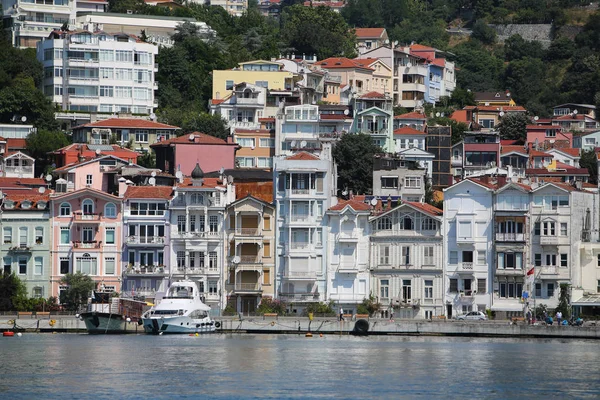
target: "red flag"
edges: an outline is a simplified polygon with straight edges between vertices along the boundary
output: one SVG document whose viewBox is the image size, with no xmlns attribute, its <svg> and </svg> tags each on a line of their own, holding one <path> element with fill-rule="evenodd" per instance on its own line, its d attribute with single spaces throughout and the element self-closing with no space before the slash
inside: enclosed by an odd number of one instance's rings
<svg viewBox="0 0 600 400">
<path fill-rule="evenodd" d="M 527 276 L 533 275 L 534 273 L 534 267 L 533 267 L 527 272 Z"/>
</svg>

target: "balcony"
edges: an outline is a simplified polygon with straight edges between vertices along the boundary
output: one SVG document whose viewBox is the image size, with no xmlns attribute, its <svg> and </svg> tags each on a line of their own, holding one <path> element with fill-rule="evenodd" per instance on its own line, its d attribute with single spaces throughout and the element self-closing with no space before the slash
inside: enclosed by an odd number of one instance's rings
<svg viewBox="0 0 600 400">
<path fill-rule="evenodd" d="M 544 276 L 547 277 L 555 277 L 559 274 L 559 270 L 557 266 L 555 265 L 543 265 L 545 266 L 541 266 L 541 267 L 540 277 Z M 540 267 L 534 267 L 536 268 L 540 268 Z"/>
<path fill-rule="evenodd" d="M 292 188 L 291 190 L 291 194 L 296 195 L 307 195 L 310 193 L 310 189 L 306 188 Z"/>
<path fill-rule="evenodd" d="M 524 269 L 520 268 L 497 268 L 495 274 L 497 276 L 523 276 L 524 274 Z"/>
<path fill-rule="evenodd" d="M 242 293 L 248 293 L 261 292 L 262 290 L 262 285 L 259 281 L 254 283 L 243 283 L 227 284 L 226 287 L 227 290 L 231 290 L 235 292 Z"/>
<path fill-rule="evenodd" d="M 128 266 L 126 270 L 124 271 L 124 275 L 130 276 L 145 275 L 149 275 L 162 276 L 168 274 L 168 271 L 165 270 L 164 266 L 160 265 L 137 265 L 133 266 Z"/>
<path fill-rule="evenodd" d="M 34 170 L 33 166 L 8 166 L 4 167 L 4 172 L 6 177 L 25 177 L 29 176 L 33 178 Z"/>
<path fill-rule="evenodd" d="M 525 240 L 525 235 L 522 233 L 503 233 L 499 232 L 497 233 L 496 234 L 496 241 L 517 242 L 524 242 Z"/>
<path fill-rule="evenodd" d="M 84 213 L 78 212 L 80 213 L 73 213 L 73 221 L 76 223 L 98 223 L 100 222 L 101 214 L 99 213 Z"/>
<path fill-rule="evenodd" d="M 311 220 L 311 216 L 307 214 L 291 214 L 290 217 L 290 222 L 310 222 Z"/>
<path fill-rule="evenodd" d="M 353 230 L 349 231 L 341 231 L 341 232 L 337 234 L 337 241 L 342 242 L 357 242 L 359 238 L 359 232 L 356 230 Z"/>
<path fill-rule="evenodd" d="M 463 263 L 459 263 L 457 268 L 457 272 L 469 273 L 473 273 L 474 267 L 474 266 L 473 262 L 461 262 Z"/>
<path fill-rule="evenodd" d="M 236 236 L 247 236 L 252 237 L 261 236 L 261 232 L 259 228 L 258 227 L 254 227 L 252 228 L 237 228 L 233 230 L 230 230 L 230 232 L 233 231 Z"/>
<path fill-rule="evenodd" d="M 286 269 L 284 273 L 284 278 L 290 280 L 316 280 L 316 272 L 312 271 L 299 271 Z"/>
<path fill-rule="evenodd" d="M 165 242 L 165 237 L 157 236 L 139 236 L 134 235 L 126 237 L 126 243 L 131 246 L 139 245 L 144 246 L 153 245 L 157 245 L 162 246 Z"/>
<path fill-rule="evenodd" d="M 102 241 L 73 241 L 73 249 L 98 249 L 101 247 Z"/>
<path fill-rule="evenodd" d="M 457 167 L 459 167 L 463 165 L 463 158 L 461 157 L 454 157 L 454 155 L 451 159 L 451 165 Z"/>
<path fill-rule="evenodd" d="M 540 235 L 540 245 L 545 246 L 558 246 L 560 241 L 559 237 L 557 236 L 546 236 L 542 235 L 541 237 Z"/>
<path fill-rule="evenodd" d="M 358 273 L 360 269 L 357 263 L 343 263 L 339 265 L 338 270 L 339 273 Z"/>
<path fill-rule="evenodd" d="M 31 252 L 31 247 L 26 244 L 21 244 L 17 246 L 13 246 L 8 249 L 8 251 L 18 253 L 24 253 Z"/>
<path fill-rule="evenodd" d="M 457 244 L 471 244 L 475 243 L 475 238 L 472 236 L 458 236 L 457 234 L 456 240 Z"/>
<path fill-rule="evenodd" d="M 263 107 L 264 105 L 264 101 L 263 101 L 258 98 L 251 98 L 237 97 L 235 101 L 235 104 L 239 105 L 243 105 L 259 107 Z"/>
<path fill-rule="evenodd" d="M 279 297 L 289 302 L 293 301 L 296 302 L 304 302 L 302 301 L 311 302 L 318 301 L 320 296 L 318 292 L 314 292 L 312 293 L 281 293 L 280 292 Z"/>
</svg>

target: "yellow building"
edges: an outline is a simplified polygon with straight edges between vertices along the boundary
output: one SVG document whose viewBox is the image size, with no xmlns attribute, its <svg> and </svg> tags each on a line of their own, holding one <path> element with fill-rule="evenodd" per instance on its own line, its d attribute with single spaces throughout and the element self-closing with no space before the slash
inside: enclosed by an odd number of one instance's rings
<svg viewBox="0 0 600 400">
<path fill-rule="evenodd" d="M 324 90 L 323 97 L 323 101 L 329 104 L 340 104 L 341 96 L 340 97 L 341 83 L 341 77 L 339 76 L 328 73 L 325 78 Z"/>
<path fill-rule="evenodd" d="M 227 218 L 229 222 L 228 238 L 227 243 L 228 247 L 227 282 L 226 286 L 227 294 L 227 304 L 240 313 L 246 314 L 255 312 L 258 305 L 263 297 L 273 297 L 274 293 L 275 255 L 274 257 L 276 219 L 274 208 L 271 204 L 249 195 L 229 205 L 227 209 Z"/>
<path fill-rule="evenodd" d="M 369 57 L 367 58 L 358 58 L 353 60 L 373 69 L 373 75 L 371 83 L 371 91 L 374 91 L 382 93 L 392 93 L 392 69 L 388 65 L 378 58 L 373 58 Z"/>
<path fill-rule="evenodd" d="M 213 87 L 212 98 L 216 100 L 225 98 L 231 94 L 236 84 L 246 82 L 258 86 L 265 87 L 270 90 L 283 91 L 292 91 L 294 87 L 295 82 L 300 81 L 302 77 L 291 72 L 283 70 L 283 63 L 261 60 L 256 60 L 243 63 L 240 63 L 238 67 L 228 70 L 213 70 Z"/>
<path fill-rule="evenodd" d="M 246 129 L 236 128 L 234 131 L 234 140 L 240 147 L 236 153 L 236 167 L 243 168 L 271 169 L 272 165 L 275 147 L 275 133 L 274 129 Z"/>
<path fill-rule="evenodd" d="M 516 106 L 515 100 L 514 102 L 509 91 L 499 91 L 497 92 L 475 92 L 474 97 L 476 104 L 482 106 Z"/>
<path fill-rule="evenodd" d="M 351 86 L 353 90 L 359 95 L 372 91 L 372 82 L 374 70 L 365 63 L 361 61 L 352 60 L 347 58 L 339 57 L 341 58 L 333 57 L 315 63 L 316 66 L 328 71 L 330 75 L 340 77 L 342 86 L 347 85 Z"/>
</svg>

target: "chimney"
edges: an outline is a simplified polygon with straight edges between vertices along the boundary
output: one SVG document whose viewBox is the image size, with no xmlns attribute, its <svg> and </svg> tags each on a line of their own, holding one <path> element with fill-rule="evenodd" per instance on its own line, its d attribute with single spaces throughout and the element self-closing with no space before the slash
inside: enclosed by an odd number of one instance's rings
<svg viewBox="0 0 600 400">
<path fill-rule="evenodd" d="M 118 180 L 118 196 L 121 198 L 123 198 L 125 193 L 127 189 L 126 179 L 124 177 L 120 177 Z"/>
<path fill-rule="evenodd" d="M 582 190 L 583 188 L 583 182 L 580 180 L 576 180 L 575 182 L 575 186 L 577 190 Z"/>
<path fill-rule="evenodd" d="M 479 178 L 479 179 L 482 183 L 489 184 L 489 177 L 488 175 L 484 175 Z"/>
<path fill-rule="evenodd" d="M 387 201 L 387 207 L 386 205 L 387 210 L 390 210 L 392 207 L 392 200 L 391 196 L 388 196 Z"/>
<path fill-rule="evenodd" d="M 497 177 L 497 181 L 498 187 L 502 187 L 507 184 L 507 180 L 506 176 L 502 175 L 500 175 Z"/>
</svg>

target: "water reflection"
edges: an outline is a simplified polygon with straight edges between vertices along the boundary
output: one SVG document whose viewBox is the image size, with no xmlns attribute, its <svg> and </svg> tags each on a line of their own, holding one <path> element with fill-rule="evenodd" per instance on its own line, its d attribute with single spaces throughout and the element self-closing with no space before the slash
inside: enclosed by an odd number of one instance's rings
<svg viewBox="0 0 600 400">
<path fill-rule="evenodd" d="M 141 335 L 109 336 L 26 334 L 22 337 L 0 340 L 0 398 L 12 399 L 25 398 L 267 398 L 396 398 L 400 397 L 535 398 L 546 396 L 575 397 L 600 397 L 600 350 L 596 341 L 482 339 L 422 337 L 377 337 L 359 338 L 333 335 L 308 339 L 302 336 L 278 335 L 145 336 Z"/>
</svg>

